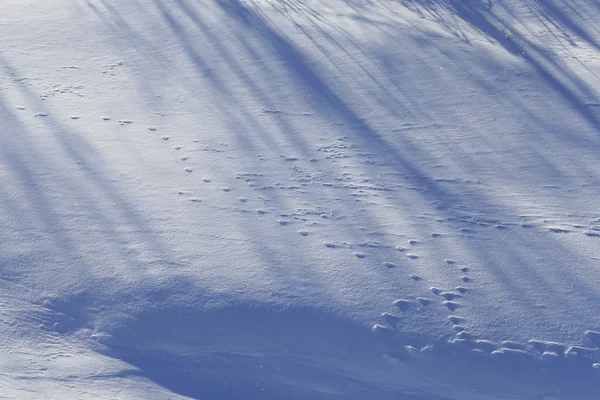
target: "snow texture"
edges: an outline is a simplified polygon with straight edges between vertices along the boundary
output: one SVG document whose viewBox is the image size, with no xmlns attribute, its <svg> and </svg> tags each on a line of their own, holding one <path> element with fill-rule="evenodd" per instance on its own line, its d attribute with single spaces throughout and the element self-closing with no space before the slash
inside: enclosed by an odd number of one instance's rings
<svg viewBox="0 0 600 400">
<path fill-rule="evenodd" d="M 600 392 L 600 1 L 594 0 L 310 0 L 4 0 L 0 17 L 0 244 L 0 397 L 20 399 L 408 399 L 415 400 L 598 399 Z"/>
</svg>

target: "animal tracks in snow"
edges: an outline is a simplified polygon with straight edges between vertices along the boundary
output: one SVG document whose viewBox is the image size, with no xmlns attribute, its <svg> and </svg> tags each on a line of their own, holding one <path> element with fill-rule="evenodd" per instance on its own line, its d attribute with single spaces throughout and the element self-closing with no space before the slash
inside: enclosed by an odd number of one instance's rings
<svg viewBox="0 0 600 400">
<path fill-rule="evenodd" d="M 484 354 L 495 359 L 512 359 L 518 357 L 549 359 L 598 355 L 594 346 L 582 347 L 535 342 L 519 343 L 508 340 L 494 342 L 473 333 L 473 322 L 469 320 L 473 298 L 479 293 L 480 265 L 465 262 L 451 250 L 474 238 L 485 237 L 491 240 L 511 240 L 522 232 L 559 239 L 577 235 L 591 241 L 600 238 L 600 220 L 590 219 L 573 223 L 536 216 L 520 216 L 497 218 L 470 213 L 451 202 L 449 206 L 439 207 L 440 202 L 428 202 L 429 211 L 420 213 L 402 208 L 402 196 L 427 196 L 426 179 L 418 184 L 408 183 L 403 174 L 385 169 L 385 164 L 357 146 L 347 137 L 324 139 L 315 148 L 316 153 L 307 155 L 292 150 L 270 155 L 261 153 L 243 157 L 226 144 L 208 144 L 192 141 L 152 123 L 119 118 L 118 123 L 126 129 L 140 128 L 160 146 L 164 147 L 187 174 L 181 174 L 173 184 L 186 184 L 186 189 L 181 197 L 203 209 L 220 208 L 232 213 L 237 212 L 257 224 L 269 224 L 285 234 L 290 246 L 302 246 L 306 254 L 318 253 L 335 260 L 342 259 L 354 268 L 379 274 L 382 278 L 398 284 L 397 298 L 389 297 L 391 306 L 372 327 L 375 332 L 393 332 L 401 338 L 406 318 L 438 318 L 438 324 L 448 330 L 449 337 L 442 342 L 409 346 L 411 354 L 442 347 L 451 349 L 458 354 L 462 352 Z M 395 231 L 395 218 L 414 222 L 414 228 L 401 232 Z M 225 175 L 208 163 L 198 162 L 201 157 L 210 157 L 215 164 L 231 168 Z M 462 185 L 464 181 L 458 178 L 437 181 L 446 185 Z M 600 336 L 591 330 L 586 339 L 597 346 Z M 242 168 L 236 157 L 250 164 Z M 369 168 L 379 168 L 377 174 L 369 172 Z"/>
<path fill-rule="evenodd" d="M 421 352 L 420 348 L 425 348 L 429 351 L 440 351 L 451 350 L 451 354 L 455 357 L 463 355 L 487 355 L 486 362 L 495 362 L 520 363 L 524 361 L 534 363 L 553 362 L 556 368 L 562 365 L 565 369 L 574 362 L 589 368 L 599 368 L 600 350 L 600 332 L 591 330 L 585 332 L 584 338 L 592 345 L 588 347 L 571 344 L 532 339 L 524 343 L 515 342 L 510 340 L 494 341 L 479 337 L 470 332 L 469 319 L 459 314 L 464 307 L 463 302 L 468 299 L 471 288 L 463 286 L 457 286 L 452 290 L 446 290 L 436 287 L 430 287 L 429 292 L 440 299 L 440 304 L 448 310 L 447 318 L 455 335 L 446 340 L 421 346 L 404 345 L 403 349 L 408 355 Z M 388 312 L 374 331 L 378 332 L 393 333 L 400 343 L 403 341 L 403 315 L 426 312 L 425 306 L 429 307 L 436 302 L 425 297 L 408 298 L 404 297 L 393 301 L 394 311 Z M 472 283 L 473 279 L 469 276 L 472 266 L 463 265 L 452 259 L 444 259 L 441 263 L 456 269 L 457 279 L 463 283 Z M 423 293 L 428 292 L 423 288 Z"/>
</svg>

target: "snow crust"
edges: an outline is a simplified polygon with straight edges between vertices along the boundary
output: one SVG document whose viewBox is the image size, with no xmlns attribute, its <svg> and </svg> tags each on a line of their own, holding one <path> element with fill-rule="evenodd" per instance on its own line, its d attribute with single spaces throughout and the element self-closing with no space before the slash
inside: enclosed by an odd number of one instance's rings
<svg viewBox="0 0 600 400">
<path fill-rule="evenodd" d="M 0 17 L 0 398 L 35 399 L 433 399 L 597 399 L 600 383 L 600 79 L 600 1 L 380 0 L 364 1 L 118 0 L 7 0 Z"/>
</svg>

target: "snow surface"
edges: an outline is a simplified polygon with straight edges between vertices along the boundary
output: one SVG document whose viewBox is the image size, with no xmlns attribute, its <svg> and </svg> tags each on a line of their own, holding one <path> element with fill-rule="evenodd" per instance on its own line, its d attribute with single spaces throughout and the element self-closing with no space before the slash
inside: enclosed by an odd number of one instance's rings
<svg viewBox="0 0 600 400">
<path fill-rule="evenodd" d="M 600 0 L 270 0 L 3 0 L 0 15 L 0 323 L 0 398 L 33 399 L 475 399 L 598 399 L 600 388 Z"/>
</svg>

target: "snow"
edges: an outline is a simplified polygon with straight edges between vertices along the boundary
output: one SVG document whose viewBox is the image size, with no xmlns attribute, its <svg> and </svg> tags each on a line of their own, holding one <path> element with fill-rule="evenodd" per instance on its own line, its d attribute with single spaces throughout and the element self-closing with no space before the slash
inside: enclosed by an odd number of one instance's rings
<svg viewBox="0 0 600 400">
<path fill-rule="evenodd" d="M 0 15 L 0 138 L 0 397 L 23 399 L 282 399 L 597 399 L 600 388 L 600 206 L 600 143 L 600 3 L 595 0 L 558 1 L 332 0 L 298 1 L 205 0 L 118 1 L 114 0 L 7 0 Z"/>
</svg>

